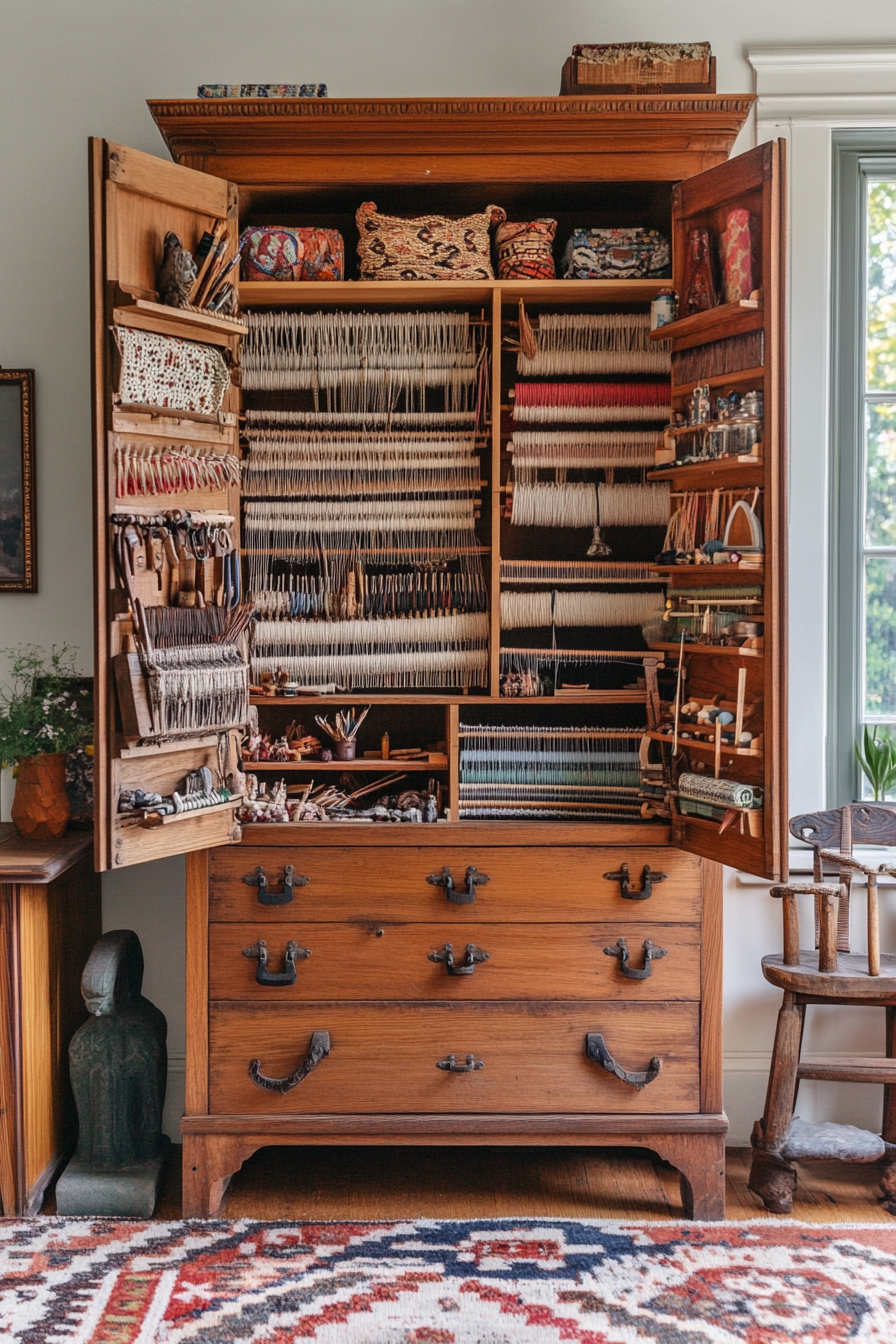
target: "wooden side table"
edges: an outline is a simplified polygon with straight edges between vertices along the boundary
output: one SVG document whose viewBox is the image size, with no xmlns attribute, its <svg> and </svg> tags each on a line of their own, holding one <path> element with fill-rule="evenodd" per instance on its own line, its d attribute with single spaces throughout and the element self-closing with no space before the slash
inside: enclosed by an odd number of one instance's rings
<svg viewBox="0 0 896 1344">
<path fill-rule="evenodd" d="M 76 1115 L 68 1081 L 68 1044 L 86 1014 L 80 991 L 81 970 L 101 930 L 100 878 L 93 870 L 93 838 L 90 832 L 72 832 L 55 841 L 22 841 L 11 824 L 0 824 L 0 1210 L 4 1216 L 33 1216 L 39 1212 L 46 1187 L 69 1152 L 76 1137 Z"/>
</svg>

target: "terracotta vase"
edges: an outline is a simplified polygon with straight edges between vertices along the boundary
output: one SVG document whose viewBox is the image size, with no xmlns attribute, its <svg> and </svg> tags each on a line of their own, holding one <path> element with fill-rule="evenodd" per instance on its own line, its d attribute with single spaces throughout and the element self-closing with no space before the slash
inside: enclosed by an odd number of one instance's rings
<svg viewBox="0 0 896 1344">
<path fill-rule="evenodd" d="M 11 810 L 12 819 L 20 835 L 25 839 L 44 840 L 61 836 L 65 832 L 70 814 L 70 805 L 65 786 L 65 754 L 47 754 L 20 760 L 18 767 L 15 793 Z"/>
</svg>

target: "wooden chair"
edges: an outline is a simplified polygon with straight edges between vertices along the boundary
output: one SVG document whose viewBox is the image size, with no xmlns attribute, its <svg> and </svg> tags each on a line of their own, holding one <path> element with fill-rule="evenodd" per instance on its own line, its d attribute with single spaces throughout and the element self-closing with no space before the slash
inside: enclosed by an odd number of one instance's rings
<svg viewBox="0 0 896 1344">
<path fill-rule="evenodd" d="M 896 846 L 896 810 L 854 803 L 841 809 L 798 816 L 790 821 L 790 832 L 814 847 L 813 881 L 772 886 L 770 894 L 783 902 L 783 956 L 766 956 L 761 963 L 766 980 L 785 991 L 777 1025 L 764 1113 L 752 1132 L 753 1156 L 749 1186 L 771 1212 L 790 1213 L 797 1180 L 795 1162 L 836 1158 L 863 1162 L 882 1161 L 884 1168 L 881 1185 L 888 1212 L 896 1214 L 896 955 L 880 953 L 877 882 L 881 873 L 896 876 L 896 864 L 870 865 L 853 856 L 855 845 Z M 884 1007 L 886 1057 L 824 1058 L 801 1064 L 800 1055 L 806 1008 L 810 1003 Z M 794 1115 L 799 1084 L 804 1079 L 884 1084 L 882 1135 L 828 1122 L 810 1125 Z M 853 874 L 867 875 L 868 954 L 849 952 L 849 904 Z M 797 896 L 808 893 L 815 896 L 815 951 L 801 950 Z"/>
</svg>

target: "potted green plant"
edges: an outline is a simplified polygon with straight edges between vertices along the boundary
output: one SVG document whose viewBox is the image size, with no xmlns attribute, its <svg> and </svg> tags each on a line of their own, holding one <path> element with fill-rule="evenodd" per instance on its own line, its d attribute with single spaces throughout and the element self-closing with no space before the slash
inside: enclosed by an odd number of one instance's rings
<svg viewBox="0 0 896 1344">
<path fill-rule="evenodd" d="M 896 787 L 896 740 L 889 729 L 876 726 L 872 730 L 867 724 L 864 729 L 862 748 L 858 740 L 854 745 L 855 756 L 860 768 L 872 787 L 874 802 L 882 802 Z"/>
<path fill-rule="evenodd" d="M 66 646 L 53 646 L 49 653 L 39 646 L 29 644 L 2 651 L 9 662 L 9 682 L 0 686 L 0 763 L 16 767 L 16 789 L 11 816 L 21 836 L 38 841 L 61 835 L 66 830 L 70 809 L 65 787 L 65 754 L 92 740 L 93 726 L 85 714 L 85 700 L 90 694 L 74 669 L 76 651 Z"/>
</svg>

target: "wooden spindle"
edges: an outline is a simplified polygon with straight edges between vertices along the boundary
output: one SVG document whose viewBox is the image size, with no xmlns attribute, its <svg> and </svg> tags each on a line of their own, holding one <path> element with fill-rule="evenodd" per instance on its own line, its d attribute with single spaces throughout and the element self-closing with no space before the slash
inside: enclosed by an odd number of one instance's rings
<svg viewBox="0 0 896 1344">
<path fill-rule="evenodd" d="M 831 892 L 823 892 L 820 897 L 821 910 L 820 915 L 819 972 L 834 973 L 838 968 L 836 929 L 837 899 Z"/>
<path fill-rule="evenodd" d="M 783 955 L 784 963 L 789 966 L 796 966 L 800 965 L 799 928 L 799 920 L 796 895 L 792 892 L 785 892 L 783 899 Z"/>
<path fill-rule="evenodd" d="M 880 976 L 880 953 L 879 910 L 877 880 L 875 874 L 869 874 L 867 890 L 867 933 L 868 955 L 868 975 L 873 976 Z"/>
</svg>

